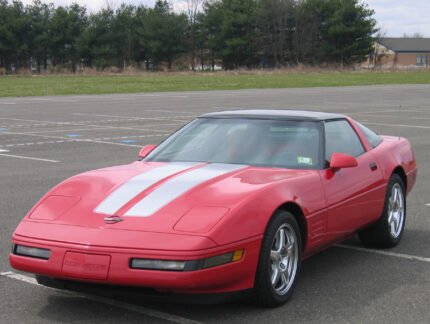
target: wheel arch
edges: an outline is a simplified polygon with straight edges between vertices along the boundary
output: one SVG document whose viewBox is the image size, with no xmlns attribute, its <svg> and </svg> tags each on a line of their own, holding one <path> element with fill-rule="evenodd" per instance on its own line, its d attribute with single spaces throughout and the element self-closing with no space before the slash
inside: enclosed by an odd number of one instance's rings
<svg viewBox="0 0 430 324">
<path fill-rule="evenodd" d="M 392 175 L 397 174 L 402 179 L 405 189 L 408 188 L 407 180 L 407 176 L 405 171 L 402 166 L 399 166 L 395 167 L 392 173 Z"/>
<path fill-rule="evenodd" d="M 285 211 L 291 213 L 296 219 L 300 229 L 300 232 L 302 240 L 302 251 L 304 251 L 306 247 L 307 243 L 307 234 L 308 232 L 306 218 L 305 220 L 304 214 L 301 207 L 296 203 L 294 202 L 286 202 L 277 208 L 275 212 L 279 210 Z"/>
</svg>

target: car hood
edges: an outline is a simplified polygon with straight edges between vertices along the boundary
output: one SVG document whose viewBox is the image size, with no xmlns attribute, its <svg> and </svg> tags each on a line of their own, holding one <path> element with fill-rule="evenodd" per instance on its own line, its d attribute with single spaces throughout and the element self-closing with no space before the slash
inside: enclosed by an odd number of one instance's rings
<svg viewBox="0 0 430 324">
<path fill-rule="evenodd" d="M 136 162 L 132 164 L 87 172 L 68 179 L 53 189 L 29 212 L 26 221 L 72 225 L 83 227 L 142 231 L 164 233 L 191 232 L 202 234 L 208 232 L 220 220 L 254 194 L 276 183 L 304 175 L 311 171 L 252 167 L 244 165 L 223 164 Z"/>
</svg>

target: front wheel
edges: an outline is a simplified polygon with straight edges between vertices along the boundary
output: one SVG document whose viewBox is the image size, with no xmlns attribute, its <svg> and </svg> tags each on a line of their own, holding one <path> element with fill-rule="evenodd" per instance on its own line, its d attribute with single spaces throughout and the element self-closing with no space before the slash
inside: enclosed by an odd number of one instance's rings
<svg viewBox="0 0 430 324">
<path fill-rule="evenodd" d="M 359 237 L 363 245 L 370 246 L 390 248 L 395 246 L 400 242 L 404 229 L 406 217 L 406 203 L 405 186 L 400 176 L 394 173 L 390 179 L 387 188 L 384 207 L 381 217 L 377 223 L 359 233 Z"/>
<path fill-rule="evenodd" d="M 261 305 L 271 307 L 282 305 L 291 297 L 296 283 L 301 264 L 302 250 L 302 242 L 299 227 L 295 218 L 291 213 L 284 211 L 278 211 L 273 217 L 267 227 L 262 243 L 255 282 L 255 297 L 257 302 Z"/>
</svg>

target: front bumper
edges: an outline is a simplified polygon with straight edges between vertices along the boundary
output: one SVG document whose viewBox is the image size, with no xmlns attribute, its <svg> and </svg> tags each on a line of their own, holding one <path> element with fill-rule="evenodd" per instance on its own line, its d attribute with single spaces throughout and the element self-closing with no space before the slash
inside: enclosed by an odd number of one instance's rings
<svg viewBox="0 0 430 324">
<path fill-rule="evenodd" d="M 222 293 L 249 289 L 253 287 L 260 249 L 261 237 L 251 239 L 224 246 L 196 251 L 171 251 L 105 247 L 63 242 L 55 242 L 22 236 L 15 234 L 13 238 L 13 244 L 51 250 L 51 254 L 48 260 L 39 259 L 10 253 L 10 265 L 16 269 L 58 279 L 87 282 L 110 285 L 136 286 L 152 288 L 164 292 L 187 293 Z M 167 271 L 131 269 L 131 258 L 170 260 L 199 260 L 231 252 L 237 249 L 244 249 L 245 253 L 240 261 L 222 265 L 211 268 L 193 271 Z"/>
</svg>

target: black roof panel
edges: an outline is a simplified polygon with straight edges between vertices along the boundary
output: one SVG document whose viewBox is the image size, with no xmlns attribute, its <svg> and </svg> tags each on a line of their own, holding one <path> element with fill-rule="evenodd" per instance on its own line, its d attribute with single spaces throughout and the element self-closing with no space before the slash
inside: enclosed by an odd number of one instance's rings
<svg viewBox="0 0 430 324">
<path fill-rule="evenodd" d="M 229 111 L 214 112 L 202 115 L 201 118 L 242 118 L 265 119 L 275 119 L 292 120 L 315 121 L 322 121 L 326 120 L 344 118 L 344 116 L 340 114 L 320 112 L 309 111 L 291 110 L 233 110 Z"/>
</svg>

